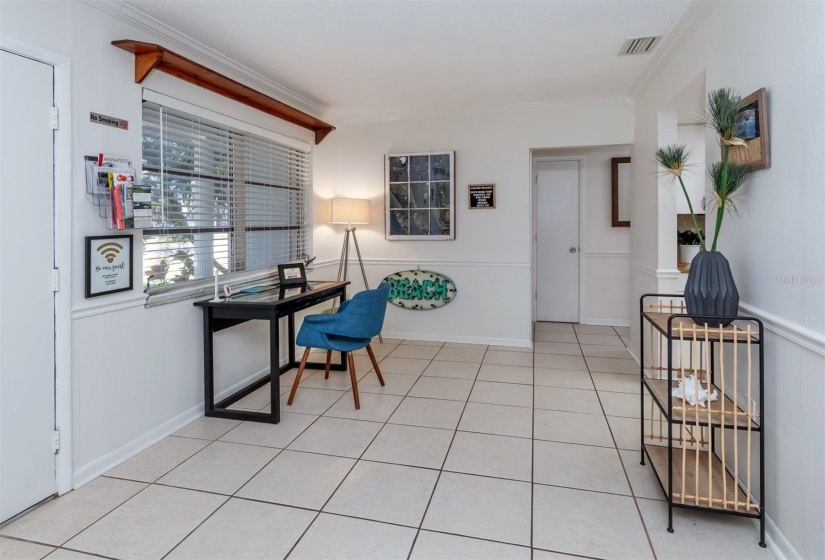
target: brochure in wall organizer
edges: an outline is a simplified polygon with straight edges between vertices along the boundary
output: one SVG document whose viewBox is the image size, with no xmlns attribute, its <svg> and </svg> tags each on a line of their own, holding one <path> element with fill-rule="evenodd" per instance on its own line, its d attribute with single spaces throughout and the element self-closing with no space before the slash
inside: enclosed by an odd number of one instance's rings
<svg viewBox="0 0 825 560">
<path fill-rule="evenodd" d="M 134 216 L 133 223 L 133 227 L 138 229 L 151 228 L 152 224 L 151 193 L 151 187 L 144 185 L 132 185 L 131 189 L 132 193 L 133 214 Z"/>
</svg>

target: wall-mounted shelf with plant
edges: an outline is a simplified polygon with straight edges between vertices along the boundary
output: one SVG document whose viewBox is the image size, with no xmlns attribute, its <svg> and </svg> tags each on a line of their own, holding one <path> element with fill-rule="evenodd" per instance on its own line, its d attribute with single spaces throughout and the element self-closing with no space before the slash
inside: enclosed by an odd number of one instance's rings
<svg viewBox="0 0 825 560">
<path fill-rule="evenodd" d="M 750 172 L 749 166 L 732 162 L 730 156 L 730 147 L 744 145 L 745 141 L 736 136 L 741 120 L 741 96 L 731 88 L 720 88 L 709 93 L 704 113 L 706 124 L 715 130 L 722 148 L 722 160 L 709 165 L 707 171 L 713 188 L 709 202 L 716 208 L 714 233 L 710 249 L 707 248 L 705 237 L 701 230 L 682 177 L 685 167 L 689 165 L 690 154 L 683 145 L 671 145 L 658 149 L 654 157 L 665 172 L 678 179 L 688 203 L 695 234 L 698 238 L 700 250 L 692 262 L 685 290 L 685 296 L 688 313 L 705 320 L 712 328 L 724 323 L 710 317 L 717 316 L 730 317 L 738 314 L 739 295 L 727 260 L 717 249 L 722 223 L 726 212 L 736 212 L 735 197 L 746 181 Z"/>
</svg>

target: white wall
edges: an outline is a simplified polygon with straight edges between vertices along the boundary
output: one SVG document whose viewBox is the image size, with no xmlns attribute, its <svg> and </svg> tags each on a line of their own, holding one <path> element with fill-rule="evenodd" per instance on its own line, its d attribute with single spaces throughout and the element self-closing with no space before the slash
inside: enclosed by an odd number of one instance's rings
<svg viewBox="0 0 825 560">
<path fill-rule="evenodd" d="M 389 308 L 384 333 L 398 337 L 521 345 L 531 344 L 531 149 L 630 143 L 632 137 L 630 125 L 633 115 L 620 99 L 596 102 L 516 108 L 449 116 L 426 116 L 416 120 L 344 124 L 316 148 L 314 174 L 316 205 L 315 250 L 320 263 L 333 261 L 325 275 L 335 275 L 343 232 L 326 224 L 328 199 L 338 196 L 372 199 L 372 224 L 358 227 L 358 235 L 370 282 L 374 285 L 390 272 L 422 266 L 446 274 L 457 283 L 458 297 L 445 307 L 425 312 Z M 383 194 L 384 154 L 397 152 L 456 150 L 456 239 L 452 241 L 388 241 L 384 239 Z M 467 184 L 496 183 L 497 208 L 493 210 L 468 210 Z M 354 278 L 355 286 L 360 285 L 360 278 Z"/>
<path fill-rule="evenodd" d="M 581 257 L 583 261 L 580 296 L 584 307 L 580 322 L 584 324 L 618 325 L 629 325 L 630 316 L 627 303 L 630 275 L 629 255 L 630 243 L 630 228 L 612 227 L 612 192 L 611 179 L 612 173 L 611 158 L 630 157 L 631 145 L 583 148 L 540 150 L 533 151 L 534 157 L 579 156 L 583 158 L 583 201 L 580 246 Z"/>
<path fill-rule="evenodd" d="M 670 265 L 661 245 L 673 243 L 660 232 L 667 205 L 650 161 L 657 146 L 672 141 L 658 125 L 672 100 L 696 76 L 705 72 L 707 91 L 730 85 L 745 95 L 766 86 L 773 167 L 755 173 L 740 200 L 739 216 L 725 218 L 718 247 L 729 258 L 740 295 L 743 312 L 762 318 L 768 329 L 765 348 L 765 398 L 767 513 L 771 520 L 769 536 L 787 557 L 825 558 L 825 415 L 825 284 L 825 190 L 823 168 L 825 108 L 821 98 L 825 87 L 825 5 L 820 2 L 720 2 L 656 73 L 651 84 L 635 98 L 634 188 L 631 260 L 645 265 L 637 268 L 643 280 L 631 284 L 631 300 L 652 286 L 665 290 L 671 282 L 655 272 Z M 756 39 L 743 46 L 742 35 L 730 29 L 747 29 L 747 35 Z M 717 146 L 707 147 L 707 161 L 719 158 Z M 634 331 L 633 346 L 638 349 L 638 332 Z M 786 283 L 781 279 L 793 276 L 799 280 Z"/>
<path fill-rule="evenodd" d="M 86 300 L 84 296 L 84 236 L 107 234 L 104 223 L 84 194 L 83 156 L 104 152 L 128 155 L 139 168 L 141 156 L 141 85 L 134 84 L 134 56 L 109 44 L 116 39 L 131 39 L 156 42 L 154 37 L 83 2 L 1 2 L 0 33 L 6 39 L 13 39 L 71 58 L 72 107 L 60 107 L 64 122 L 72 121 L 72 160 L 71 203 L 55 207 L 60 219 L 71 214 L 71 279 L 64 278 L 62 289 L 71 291 L 71 359 L 73 471 L 73 485 L 81 484 L 203 413 L 202 315 L 189 301 L 147 309 L 143 308 L 141 252 L 142 242 L 139 230 L 134 232 L 134 291 Z M 264 323 L 250 323 L 216 335 L 216 392 L 224 391 L 268 369 L 268 331 Z M 311 133 L 161 73 L 152 73 L 143 86 L 311 143 Z M 89 111 L 128 119 L 129 131 L 89 123 Z"/>
<path fill-rule="evenodd" d="M 677 129 L 677 143 L 685 145 L 690 155 L 689 160 L 690 164 L 685 170 L 682 177 L 695 214 L 705 214 L 703 202 L 705 194 L 705 137 L 706 127 L 701 124 L 678 124 Z M 672 189 L 676 204 L 676 214 L 690 214 L 690 209 L 678 181 L 674 181 Z"/>
</svg>

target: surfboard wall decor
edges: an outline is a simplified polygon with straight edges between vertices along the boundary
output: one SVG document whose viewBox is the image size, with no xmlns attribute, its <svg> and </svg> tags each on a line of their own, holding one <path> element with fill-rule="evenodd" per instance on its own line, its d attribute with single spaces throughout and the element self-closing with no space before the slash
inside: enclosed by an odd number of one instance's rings
<svg viewBox="0 0 825 560">
<path fill-rule="evenodd" d="M 457 291 L 455 283 L 448 277 L 442 274 L 431 271 L 417 269 L 402 271 L 390 274 L 384 279 L 390 286 L 388 297 L 388 302 L 402 308 L 416 310 L 427 310 L 442 307 L 451 302 L 456 297 Z"/>
</svg>

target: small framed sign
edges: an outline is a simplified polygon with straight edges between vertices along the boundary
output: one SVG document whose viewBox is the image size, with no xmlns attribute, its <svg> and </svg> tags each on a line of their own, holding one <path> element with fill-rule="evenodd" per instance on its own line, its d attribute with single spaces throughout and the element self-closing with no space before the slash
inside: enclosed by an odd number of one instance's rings
<svg viewBox="0 0 825 560">
<path fill-rule="evenodd" d="M 85 297 L 89 298 L 133 289 L 132 256 L 133 235 L 119 235 L 115 236 L 86 236 L 85 241 Z"/>
<path fill-rule="evenodd" d="M 281 286 L 299 284 L 304 284 L 307 282 L 304 263 L 278 264 L 278 270 Z"/>
<path fill-rule="evenodd" d="M 469 209 L 495 209 L 496 205 L 495 196 L 495 184 L 477 184 L 468 186 L 469 196 Z"/>
</svg>

